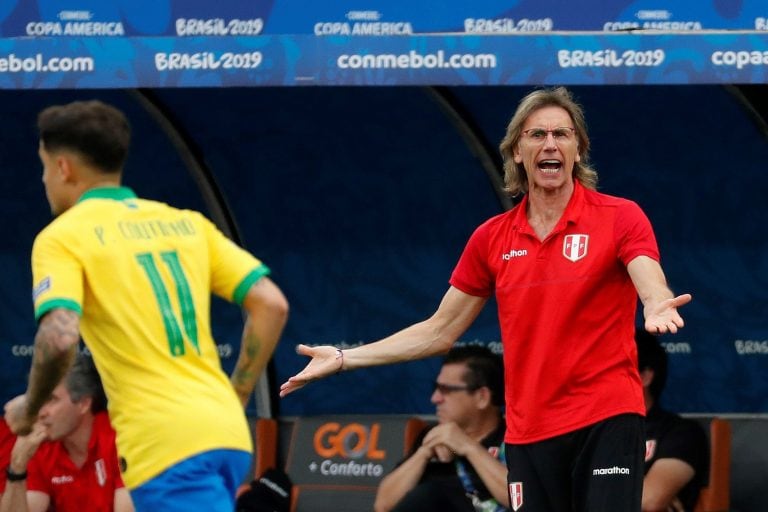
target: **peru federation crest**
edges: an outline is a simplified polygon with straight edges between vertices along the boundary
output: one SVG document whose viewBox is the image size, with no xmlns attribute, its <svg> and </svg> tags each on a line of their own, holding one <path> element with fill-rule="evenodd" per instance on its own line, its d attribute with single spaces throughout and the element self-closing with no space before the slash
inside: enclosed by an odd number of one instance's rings
<svg viewBox="0 0 768 512">
<path fill-rule="evenodd" d="M 589 235 L 583 234 L 573 234 L 564 236 L 563 249 L 563 256 L 570 261 L 575 262 L 583 258 L 587 255 L 588 247 Z"/>
</svg>

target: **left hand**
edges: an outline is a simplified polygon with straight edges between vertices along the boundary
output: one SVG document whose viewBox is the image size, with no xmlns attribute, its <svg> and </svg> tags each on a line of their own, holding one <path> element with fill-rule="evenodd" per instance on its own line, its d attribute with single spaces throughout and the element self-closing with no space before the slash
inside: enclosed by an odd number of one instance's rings
<svg viewBox="0 0 768 512">
<path fill-rule="evenodd" d="M 466 456 L 470 448 L 476 444 L 456 423 L 450 422 L 437 425 L 428 432 L 423 441 L 423 445 L 434 449 L 439 454 L 441 450 L 438 447 L 445 447 L 453 454 L 461 456 Z"/>
<path fill-rule="evenodd" d="M 644 312 L 645 320 L 645 329 L 649 332 L 654 334 L 675 333 L 684 326 L 684 321 L 676 309 L 686 304 L 692 300 L 691 294 L 684 294 L 673 298 L 664 300 L 654 304 L 648 304 L 645 308 Z"/>
</svg>

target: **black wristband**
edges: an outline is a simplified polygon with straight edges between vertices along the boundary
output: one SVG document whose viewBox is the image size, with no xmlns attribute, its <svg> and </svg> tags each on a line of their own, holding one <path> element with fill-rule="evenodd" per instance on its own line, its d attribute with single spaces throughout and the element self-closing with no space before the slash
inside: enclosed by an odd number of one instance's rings
<svg viewBox="0 0 768 512">
<path fill-rule="evenodd" d="M 10 465 L 6 469 L 6 473 L 7 481 L 12 482 L 16 482 L 23 481 L 27 479 L 27 471 L 20 473 L 16 473 L 11 470 Z"/>
</svg>

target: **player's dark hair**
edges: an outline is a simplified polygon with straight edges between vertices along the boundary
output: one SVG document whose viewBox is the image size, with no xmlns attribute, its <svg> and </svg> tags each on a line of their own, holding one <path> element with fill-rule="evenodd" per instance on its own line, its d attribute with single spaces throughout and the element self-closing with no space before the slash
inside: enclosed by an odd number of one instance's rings
<svg viewBox="0 0 768 512">
<path fill-rule="evenodd" d="M 665 386 L 667 378 L 668 364 L 668 357 L 666 351 L 655 336 L 641 328 L 637 328 L 635 336 L 638 352 L 638 368 L 641 372 L 646 369 L 653 370 L 654 374 L 653 380 L 649 386 L 649 390 L 655 401 L 658 401 Z"/>
<path fill-rule="evenodd" d="M 67 104 L 48 107 L 39 113 L 38 118 L 39 135 L 45 150 L 52 153 L 61 150 L 75 151 L 88 163 L 103 173 L 116 173 L 121 171 L 127 156 L 130 140 L 130 126 L 124 114 L 117 109 L 98 100 L 78 101 Z"/>
<path fill-rule="evenodd" d="M 484 346 L 476 345 L 455 347 L 449 351 L 444 360 L 443 364 L 450 364 L 463 363 L 468 367 L 464 375 L 464 383 L 472 390 L 478 389 L 482 387 L 488 387 L 491 393 L 491 400 L 493 405 L 500 406 L 504 405 L 504 371 L 502 358 Z"/>
<path fill-rule="evenodd" d="M 100 377 L 93 361 L 92 357 L 83 353 L 79 353 L 76 358 L 73 366 L 70 370 L 66 378 L 66 387 L 72 402 L 78 402 L 82 399 L 88 397 L 92 398 L 91 410 L 94 414 L 103 411 L 106 407 L 107 400 L 105 395 Z"/>
</svg>

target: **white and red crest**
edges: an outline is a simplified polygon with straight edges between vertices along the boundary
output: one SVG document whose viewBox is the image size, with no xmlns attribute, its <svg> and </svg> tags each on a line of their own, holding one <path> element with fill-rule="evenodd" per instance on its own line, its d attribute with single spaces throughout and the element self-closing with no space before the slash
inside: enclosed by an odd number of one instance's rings
<svg viewBox="0 0 768 512">
<path fill-rule="evenodd" d="M 509 486 L 510 501 L 513 511 L 518 511 L 522 507 L 523 503 L 523 482 L 511 482 Z"/>
<path fill-rule="evenodd" d="M 573 234 L 564 236 L 563 251 L 563 256 L 567 259 L 573 262 L 577 261 L 583 258 L 587 255 L 588 247 L 589 235 L 583 234 Z"/>
<path fill-rule="evenodd" d="M 656 449 L 657 441 L 654 439 L 646 440 L 645 452 L 645 456 L 644 461 L 646 462 L 650 460 L 654 456 Z"/>
<path fill-rule="evenodd" d="M 100 487 L 104 487 L 106 483 L 107 479 L 106 465 L 104 459 L 98 459 L 95 463 L 95 470 L 98 483 Z"/>
</svg>

